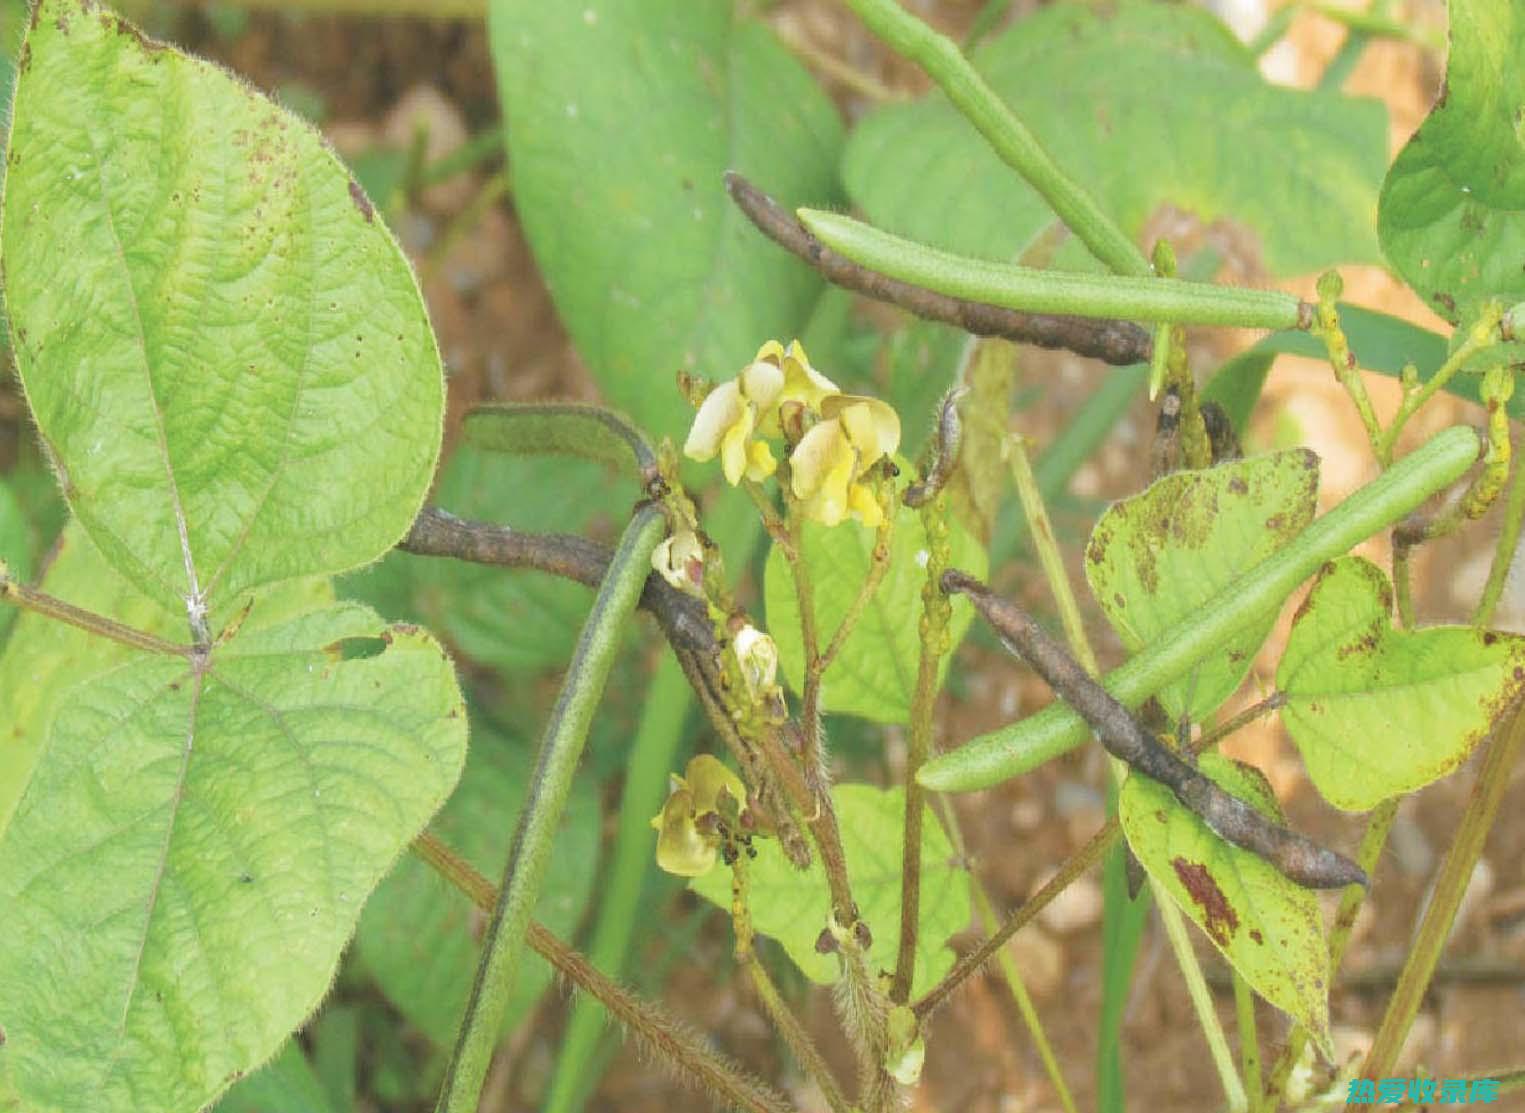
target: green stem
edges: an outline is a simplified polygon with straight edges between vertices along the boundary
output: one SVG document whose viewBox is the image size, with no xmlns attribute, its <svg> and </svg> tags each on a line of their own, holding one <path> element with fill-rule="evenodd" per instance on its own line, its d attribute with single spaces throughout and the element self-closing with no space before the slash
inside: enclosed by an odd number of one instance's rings
<svg viewBox="0 0 1525 1113">
<path fill-rule="evenodd" d="M 1391 463 L 1392 454 L 1397 440 L 1409 418 L 1422 407 L 1456 375 L 1475 354 L 1500 342 L 1497 330 L 1469 329 L 1459 345 L 1447 358 L 1437 371 L 1416 390 L 1405 395 L 1396 414 L 1386 430 L 1381 431 L 1375 443 L 1377 457 L 1384 467 Z"/>
<path fill-rule="evenodd" d="M 650 570 L 650 557 L 667 524 L 659 507 L 647 505 L 638 509 L 622 536 L 581 634 L 544 736 L 529 795 L 512 846 L 493 919 L 485 938 L 482 956 L 437 1107 L 438 1113 L 475 1113 L 486 1073 L 501 1031 L 530 918 L 541 889 L 557 829 L 591 722 L 619 647 L 622 632 L 635 607 Z"/>
<path fill-rule="evenodd" d="M 1245 1088 L 1248 1096 L 1247 1105 L 1250 1113 L 1256 1113 L 1261 1087 L 1261 1063 L 1253 993 L 1244 978 L 1235 970 L 1232 975 L 1236 1007 L 1237 1023 Z"/>
<path fill-rule="evenodd" d="M 1517 704 L 1508 723 L 1492 740 L 1478 774 L 1469 802 L 1435 882 L 1434 891 L 1373 1044 L 1358 1075 L 1379 1078 L 1391 1073 L 1448 938 L 1456 914 L 1495 819 L 1516 760 L 1525 742 L 1525 704 Z"/>
<path fill-rule="evenodd" d="M 1223 1086 L 1230 1113 L 1243 1113 L 1248 1104 L 1246 1092 L 1234 1066 L 1233 1058 L 1221 1025 L 1218 1021 L 1211 993 L 1187 935 L 1184 918 L 1172 900 L 1155 901 L 1166 933 L 1178 958 L 1189 955 L 1191 960 L 1179 962 L 1191 1001 L 1208 1043 L 1209 1050 Z"/>
<path fill-rule="evenodd" d="M 1517 460 L 1509 491 L 1504 517 L 1489 575 L 1473 618 L 1473 625 L 1484 628 L 1490 625 L 1514 560 L 1525 519 L 1525 460 Z"/>
<path fill-rule="evenodd" d="M 981 77 L 956 44 L 901 7 L 897 0 L 846 0 L 866 26 L 897 53 L 923 68 L 971 124 L 983 135 L 997 155 L 1023 177 L 1096 257 L 1115 273 L 1145 277 L 1151 274 L 1150 264 L 1141 251 L 1085 189 L 1066 175 L 1035 137 Z"/>
<path fill-rule="evenodd" d="M 1482 441 L 1471 427 L 1454 427 L 1441 432 L 1307 528 L 1295 540 L 1231 583 L 1173 632 L 1105 677 L 1105 687 L 1130 708 L 1187 674 L 1200 661 L 1217 652 L 1242 629 L 1280 607 L 1294 589 L 1327 562 L 1384 527 L 1399 520 L 1433 494 L 1459 478 L 1478 458 Z M 923 768 L 919 779 L 929 788 L 939 791 L 969 791 L 985 788 L 1029 770 L 1083 742 L 1090 732 L 1082 718 L 1066 705 L 1057 702 L 1039 714 L 973 740 L 960 749 L 933 759 Z"/>
<path fill-rule="evenodd" d="M 808 230 L 831 249 L 866 268 L 950 296 L 1024 311 L 1083 317 L 1273 329 L 1304 328 L 1311 322 L 1311 309 L 1291 294 L 1132 274 L 1108 275 L 1041 269 L 962 256 L 899 237 L 838 213 L 800 208 L 796 214 Z"/>
<path fill-rule="evenodd" d="M 619 977 L 638 918 L 637 910 L 650 863 L 649 818 L 660 809 L 668 788 L 668 770 L 673 768 L 693 696 L 683 670 L 670 652 L 663 652 L 648 687 L 639 725 L 631 748 L 621 800 L 617 834 L 588 955 L 591 964 L 612 977 Z M 576 998 L 563 1038 L 555 1072 L 544 1105 L 545 1113 L 576 1113 L 589 1081 L 589 1068 L 603 1033 L 606 1011 L 594 997 Z"/>
<path fill-rule="evenodd" d="M 1021 437 L 1014 436 L 1008 439 L 1010 468 L 1031 536 L 1048 584 L 1057 606 L 1067 642 L 1078 661 L 1092 677 L 1100 676 L 1100 667 L 1086 634 L 1076 598 L 1071 588 L 1040 487 Z"/>
</svg>

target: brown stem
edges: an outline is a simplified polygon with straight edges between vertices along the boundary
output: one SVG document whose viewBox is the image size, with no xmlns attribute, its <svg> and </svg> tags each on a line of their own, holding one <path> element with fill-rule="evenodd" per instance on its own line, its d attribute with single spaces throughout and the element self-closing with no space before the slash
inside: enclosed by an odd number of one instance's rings
<svg viewBox="0 0 1525 1113">
<path fill-rule="evenodd" d="M 1028 313 L 943 295 L 860 266 L 821 244 L 794 216 L 741 175 L 729 170 L 725 176 L 725 185 L 734 202 L 762 233 L 818 270 L 830 282 L 875 299 L 897 305 L 922 318 L 953 325 L 975 335 L 1000 337 L 1051 349 L 1065 349 L 1121 367 L 1149 361 L 1153 342 L 1148 332 L 1131 322 L 1094 320 Z"/>
<path fill-rule="evenodd" d="M 1061 892 L 1079 876 L 1098 863 L 1120 834 L 1120 823 L 1114 818 L 1103 825 L 1086 844 L 1061 866 L 1060 870 L 1037 892 L 1015 910 L 998 931 L 985 940 L 977 949 L 959 960 L 942 980 L 911 1006 L 919 1021 L 923 1021 L 945 1003 L 955 989 L 988 962 L 1015 933 L 1027 924 Z"/>
<path fill-rule="evenodd" d="M 607 546 L 575 535 L 528 533 L 505 526 L 463 519 L 436 507 L 425 507 L 397 548 L 419 555 L 442 556 L 482 564 L 539 570 L 596 588 L 603 581 L 612 552 Z M 639 605 L 653 615 L 674 645 L 712 653 L 715 649 L 713 632 L 702 601 L 680 592 L 654 574 L 647 579 Z"/>
<path fill-rule="evenodd" d="M 558 973 L 594 997 L 656 1057 L 686 1081 L 707 1092 L 714 1099 L 754 1113 L 796 1113 L 786 1099 L 771 1088 L 707 1046 L 705 1039 L 659 1006 L 643 1000 L 616 983 L 537 922 L 530 923 L 526 940 Z M 490 913 L 496 908 L 497 892 L 491 882 L 446 846 L 437 836 L 427 830 L 413 842 L 413 852 L 483 911 Z"/>
<path fill-rule="evenodd" d="M 1296 884 L 1318 889 L 1366 883 L 1366 875 L 1354 862 L 1273 821 L 1221 788 L 1158 741 L 1132 714 L 1097 682 L 1023 610 L 965 573 L 952 569 L 941 578 L 946 591 L 964 593 L 1012 652 L 1021 657 L 1085 720 L 1108 751 L 1138 772 L 1168 786 L 1180 802 L 1224 839 L 1259 856 Z"/>
</svg>

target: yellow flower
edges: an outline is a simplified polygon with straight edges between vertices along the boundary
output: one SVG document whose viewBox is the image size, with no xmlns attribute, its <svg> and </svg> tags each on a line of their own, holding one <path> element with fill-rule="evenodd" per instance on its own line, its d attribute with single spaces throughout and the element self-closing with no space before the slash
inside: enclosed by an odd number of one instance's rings
<svg viewBox="0 0 1525 1113">
<path fill-rule="evenodd" d="M 786 403 L 795 402 L 818 414 L 825 398 L 841 393 L 836 384 L 813 368 L 803 347 L 798 340 L 792 341 L 786 350 L 777 340 L 770 340 L 759 349 L 753 365 L 760 363 L 772 364 L 783 372 L 782 386 L 772 405 L 766 407 L 758 423 L 766 436 L 777 436 L 781 434 L 780 411 Z"/>
<path fill-rule="evenodd" d="M 899 447 L 900 421 L 892 407 L 876 399 L 840 394 L 822 399 L 821 408 L 824 418 L 805 434 L 790 457 L 792 491 L 809 517 L 833 527 L 851 515 L 870 528 L 878 528 L 884 516 L 872 488 L 860 482 L 872 466 Z"/>
<path fill-rule="evenodd" d="M 752 438 L 761 414 L 776 408 L 777 399 L 785 384 L 785 374 L 779 366 L 763 361 L 756 361 L 747 367 L 738 377 L 715 388 L 701 404 L 684 447 L 684 454 L 702 463 L 720 454 L 725 479 L 734 487 L 744 476 L 755 481 L 765 479 L 776 471 L 777 463 L 768 445 Z"/>
<path fill-rule="evenodd" d="M 746 790 L 738 776 L 712 755 L 702 754 L 690 759 L 683 778 L 672 774 L 670 794 L 660 814 L 652 819 L 651 826 L 659 832 L 656 854 L 658 866 L 669 873 L 687 877 L 701 876 L 713 868 L 727 829 L 734 829 L 746 800 Z"/>
</svg>

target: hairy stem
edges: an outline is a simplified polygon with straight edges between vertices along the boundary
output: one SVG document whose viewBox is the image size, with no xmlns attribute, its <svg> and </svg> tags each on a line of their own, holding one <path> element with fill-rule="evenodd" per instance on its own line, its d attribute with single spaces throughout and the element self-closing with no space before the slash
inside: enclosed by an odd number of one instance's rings
<svg viewBox="0 0 1525 1113">
<path fill-rule="evenodd" d="M 665 1012 L 661 1006 L 642 1000 L 611 979 L 537 922 L 529 923 L 525 941 L 563 977 L 601 1003 L 611 1016 L 628 1028 L 647 1049 L 675 1074 L 707 1092 L 713 1099 L 753 1113 L 794 1113 L 787 1100 L 731 1061 L 709 1049 L 707 1040 Z M 499 896 L 490 881 L 446 846 L 437 836 L 427 830 L 413 842 L 413 852 L 485 913 L 494 911 Z"/>
<path fill-rule="evenodd" d="M 1088 317 L 1271 329 L 1305 328 L 1311 318 L 1311 307 L 1290 294 L 1174 279 L 1128 275 L 1101 275 L 1026 267 L 963 256 L 901 238 L 836 212 L 802 209 L 797 214 L 806 227 L 827 246 L 865 267 L 950 296 L 1000 305 L 1017 310 Z"/>
<path fill-rule="evenodd" d="M 158 654 L 191 658 L 197 653 L 197 646 L 177 644 L 84 609 L 15 581 L 0 563 L 0 601 L 33 612 L 134 649 Z"/>
<path fill-rule="evenodd" d="M 545 731 L 529 794 L 513 842 L 493 919 L 485 936 L 482 956 L 437 1106 L 439 1113 L 475 1113 L 482 1085 L 501 1029 L 531 915 L 542 886 L 552 845 L 588 731 L 618 649 L 621 632 L 635 608 L 650 567 L 651 554 L 667 525 L 659 507 L 648 504 L 637 510 L 621 538 L 582 632 Z"/>
</svg>

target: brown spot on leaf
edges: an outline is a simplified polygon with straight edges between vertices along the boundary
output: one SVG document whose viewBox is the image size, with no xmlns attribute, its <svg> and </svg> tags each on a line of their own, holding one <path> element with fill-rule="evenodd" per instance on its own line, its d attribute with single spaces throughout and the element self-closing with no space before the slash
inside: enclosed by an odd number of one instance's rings
<svg viewBox="0 0 1525 1113">
<path fill-rule="evenodd" d="M 1238 495 L 1244 495 L 1248 493 L 1248 485 L 1242 476 L 1236 475 L 1229 482 L 1229 491 Z"/>
<path fill-rule="evenodd" d="M 1257 929 L 1252 928 L 1249 932 L 1250 938 L 1256 943 L 1262 945 L 1265 943 L 1261 932 Z"/>
<path fill-rule="evenodd" d="M 1443 291 L 1438 291 L 1433 295 L 1433 300 L 1440 304 L 1451 318 L 1456 317 L 1456 303 L 1453 296 Z"/>
<path fill-rule="evenodd" d="M 1172 859 L 1173 870 L 1191 898 L 1202 909 L 1208 934 L 1221 946 L 1227 946 L 1239 924 L 1238 916 L 1231 907 L 1224 893 L 1203 864 L 1189 862 L 1180 856 Z"/>
<path fill-rule="evenodd" d="M 348 184 L 349 193 L 353 202 L 368 223 L 374 221 L 374 208 L 357 181 L 352 177 Z"/>
<path fill-rule="evenodd" d="M 1491 646 L 1497 642 L 1498 638 L 1497 634 L 1492 631 L 1485 631 L 1482 636 L 1482 642 L 1484 646 Z"/>
</svg>

